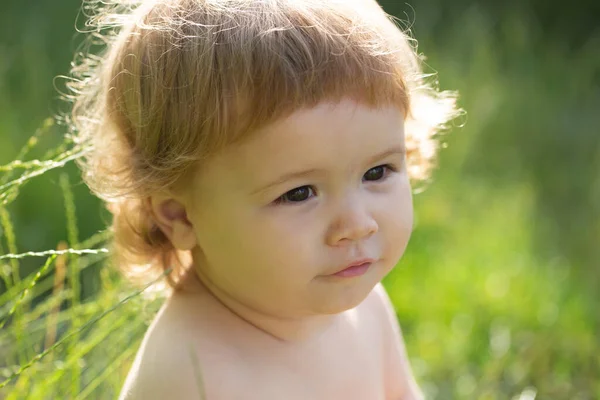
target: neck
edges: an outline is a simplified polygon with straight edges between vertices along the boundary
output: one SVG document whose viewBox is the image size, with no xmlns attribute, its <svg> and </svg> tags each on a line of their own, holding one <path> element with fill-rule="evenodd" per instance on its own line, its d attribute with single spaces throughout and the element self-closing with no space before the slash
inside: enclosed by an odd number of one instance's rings
<svg viewBox="0 0 600 400">
<path fill-rule="evenodd" d="M 286 344 L 302 343 L 318 339 L 333 326 L 338 319 L 338 315 L 312 315 L 292 317 L 275 316 L 248 306 L 240 302 L 217 287 L 198 271 L 192 270 L 183 286 L 183 290 L 199 291 L 211 297 L 223 311 L 229 314 L 243 324 L 250 327 L 260 335 L 264 335 L 268 338 Z"/>
</svg>

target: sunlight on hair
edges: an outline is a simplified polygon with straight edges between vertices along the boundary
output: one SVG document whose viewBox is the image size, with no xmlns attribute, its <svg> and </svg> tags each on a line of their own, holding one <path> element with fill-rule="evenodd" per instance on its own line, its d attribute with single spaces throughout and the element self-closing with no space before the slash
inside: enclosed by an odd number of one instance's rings
<svg viewBox="0 0 600 400">
<path fill-rule="evenodd" d="M 414 182 L 425 181 L 433 168 L 438 147 L 437 136 L 458 113 L 455 92 L 438 92 L 431 74 L 423 73 L 415 42 L 407 29 L 400 29 L 375 1 L 306 0 L 284 1 L 207 0 L 203 1 L 88 2 L 84 8 L 88 18 L 83 31 L 91 33 L 90 50 L 95 44 L 104 50 L 98 55 L 86 55 L 84 51 L 76 58 L 66 98 L 73 102 L 73 114 L 67 117 L 77 143 L 92 146 L 78 162 L 84 171 L 84 179 L 98 197 L 106 201 L 113 215 L 115 263 L 133 280 L 156 276 L 168 265 L 174 268 L 168 284 L 176 286 L 185 269 L 170 242 L 156 227 L 143 199 L 150 193 L 181 189 L 189 173 L 226 146 L 243 140 L 262 128 L 298 110 L 313 107 L 324 101 L 337 102 L 350 98 L 371 107 L 394 105 L 405 115 L 409 172 Z"/>
</svg>

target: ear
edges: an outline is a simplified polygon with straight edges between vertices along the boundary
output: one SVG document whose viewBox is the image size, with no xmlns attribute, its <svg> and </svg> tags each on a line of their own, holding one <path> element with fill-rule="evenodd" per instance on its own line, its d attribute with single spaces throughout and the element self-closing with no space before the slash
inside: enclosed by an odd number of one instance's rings
<svg viewBox="0 0 600 400">
<path fill-rule="evenodd" d="M 191 222 L 189 221 L 186 207 L 182 201 L 167 195 L 152 195 L 147 200 L 147 205 L 150 209 L 155 222 L 161 230 L 169 239 L 175 248 L 182 250 L 190 250 L 197 246 L 197 239 Z"/>
</svg>

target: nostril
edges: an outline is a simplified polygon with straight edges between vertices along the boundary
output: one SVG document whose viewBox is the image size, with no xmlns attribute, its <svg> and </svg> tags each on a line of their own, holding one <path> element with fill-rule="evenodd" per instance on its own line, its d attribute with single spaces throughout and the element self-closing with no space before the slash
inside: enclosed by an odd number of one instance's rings
<svg viewBox="0 0 600 400">
<path fill-rule="evenodd" d="M 331 229 L 329 242 L 332 244 L 336 244 L 342 242 L 353 242 L 361 240 L 374 234 L 378 231 L 378 224 L 374 219 L 370 218 L 347 220 L 344 223 L 338 224 Z"/>
</svg>

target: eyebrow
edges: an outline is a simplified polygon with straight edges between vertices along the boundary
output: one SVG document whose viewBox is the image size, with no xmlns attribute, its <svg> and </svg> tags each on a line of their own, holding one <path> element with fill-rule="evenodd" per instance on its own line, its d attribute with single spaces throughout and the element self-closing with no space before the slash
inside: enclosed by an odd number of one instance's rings
<svg viewBox="0 0 600 400">
<path fill-rule="evenodd" d="M 324 173 L 324 170 L 312 168 L 313 169 L 309 169 L 295 172 L 287 173 L 279 177 L 275 180 L 253 191 L 253 194 L 259 193 L 264 191 L 270 188 L 284 183 L 290 180 L 301 178 L 308 176 L 322 174 Z M 371 164 L 377 161 L 388 157 L 394 155 L 407 153 L 405 147 L 401 146 L 397 146 L 389 149 L 372 157 L 368 160 L 368 164 Z"/>
</svg>

